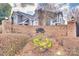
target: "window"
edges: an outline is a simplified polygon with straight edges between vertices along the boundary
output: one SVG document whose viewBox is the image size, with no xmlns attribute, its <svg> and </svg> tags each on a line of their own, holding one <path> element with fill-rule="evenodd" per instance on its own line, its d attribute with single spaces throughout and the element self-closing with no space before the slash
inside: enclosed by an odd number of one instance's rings
<svg viewBox="0 0 79 59">
<path fill-rule="evenodd" d="M 26 3 L 21 3 L 21 7 L 26 7 Z"/>
</svg>

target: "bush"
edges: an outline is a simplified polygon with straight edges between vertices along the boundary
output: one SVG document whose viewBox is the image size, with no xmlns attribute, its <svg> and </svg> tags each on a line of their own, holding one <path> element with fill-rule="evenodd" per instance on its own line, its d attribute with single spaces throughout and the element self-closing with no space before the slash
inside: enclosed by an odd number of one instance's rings
<svg viewBox="0 0 79 59">
<path fill-rule="evenodd" d="M 42 34 L 39 35 L 39 36 L 33 39 L 33 43 L 41 48 L 46 49 L 51 48 L 52 47 L 52 43 L 49 38 L 45 38 L 44 40 L 39 40 L 42 39 Z"/>
</svg>

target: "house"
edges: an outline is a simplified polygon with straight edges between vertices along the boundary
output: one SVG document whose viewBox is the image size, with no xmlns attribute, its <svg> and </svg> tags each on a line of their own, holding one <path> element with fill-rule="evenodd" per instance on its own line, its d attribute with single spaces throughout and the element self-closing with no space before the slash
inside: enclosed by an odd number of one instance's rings
<svg viewBox="0 0 79 59">
<path fill-rule="evenodd" d="M 17 12 L 13 12 L 12 16 L 12 20 L 13 24 L 14 24 L 27 25 L 38 25 L 38 20 L 36 16 L 34 15 L 36 14 L 32 15 L 28 14 L 18 11 Z"/>
<path fill-rule="evenodd" d="M 41 23 L 44 25 L 54 25 L 61 24 L 65 24 L 65 20 L 64 19 L 63 14 L 60 10 L 60 12 L 54 12 L 45 10 L 39 9 L 38 12 L 38 17 L 40 23 L 39 23 L 41 26 L 40 22 Z M 43 22 L 44 23 L 42 23 L 42 22 Z"/>
<path fill-rule="evenodd" d="M 66 24 L 67 21 L 64 20 L 63 13 L 62 11 L 54 12 L 53 12 L 49 10 L 45 10 L 44 8 L 40 8 L 36 7 L 34 4 L 28 3 L 30 4 L 25 3 L 21 3 L 19 4 L 14 4 L 14 6 L 12 10 L 13 10 L 12 15 L 12 20 L 11 20 L 13 24 L 27 25 L 34 25 L 32 26 L 41 25 L 55 25 L 62 24 L 60 25 L 65 24 Z M 42 3 L 41 6 L 42 7 Z M 30 9 L 31 7 L 31 11 Z M 39 3 L 39 5 L 40 5 L 40 4 Z M 44 5 L 44 4 L 43 3 L 43 5 Z M 37 6 L 38 6 L 38 5 L 37 4 Z M 48 5 L 48 7 L 49 7 L 49 6 Z"/>
<path fill-rule="evenodd" d="M 62 6 L 61 8 L 61 5 L 63 4 L 51 3 L 39 3 L 37 7 L 38 11 L 40 8 L 41 10 L 46 12 L 44 13 L 48 15 L 46 16 L 45 17 L 49 16 L 47 17 L 50 17 L 48 19 L 48 23 L 50 23 L 50 25 L 58 24 L 62 24 L 66 25 L 67 23 L 68 18 L 67 20 L 68 17 L 65 15 L 68 15 L 68 7 L 67 9 Z M 67 5 L 65 4 L 64 4 L 62 5 Z M 65 12 L 65 10 L 66 10 L 66 11 Z M 53 18 L 53 16 L 54 16 L 54 17 Z"/>
<path fill-rule="evenodd" d="M 36 15 L 34 9 L 35 11 L 34 7 L 35 9 L 35 5 L 32 3 L 18 3 L 16 4 L 17 3 L 13 4 L 12 9 L 12 17 L 11 15 L 12 20 L 11 20 L 13 24 L 16 24 L 25 25 L 23 24 L 28 25 L 38 25 L 38 20 L 36 16 L 34 15 Z"/>
</svg>

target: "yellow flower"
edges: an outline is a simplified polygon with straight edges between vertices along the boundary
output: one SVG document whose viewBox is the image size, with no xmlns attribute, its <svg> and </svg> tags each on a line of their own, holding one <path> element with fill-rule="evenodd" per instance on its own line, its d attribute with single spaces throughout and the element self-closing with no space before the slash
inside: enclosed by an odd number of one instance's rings
<svg viewBox="0 0 79 59">
<path fill-rule="evenodd" d="M 51 48 L 52 47 L 52 43 L 49 38 L 47 38 L 43 41 L 40 40 L 42 35 L 39 35 L 39 36 L 33 39 L 33 43 L 37 45 L 42 48 Z"/>
</svg>

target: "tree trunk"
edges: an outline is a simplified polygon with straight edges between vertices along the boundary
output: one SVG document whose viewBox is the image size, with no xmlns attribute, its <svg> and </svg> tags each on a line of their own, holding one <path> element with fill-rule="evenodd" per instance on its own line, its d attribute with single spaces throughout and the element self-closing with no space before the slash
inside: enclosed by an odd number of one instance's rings
<svg viewBox="0 0 79 59">
<path fill-rule="evenodd" d="M 44 10 L 43 12 L 40 8 L 40 10 L 38 10 L 38 12 L 39 24 L 41 27 L 43 24 L 44 14 Z"/>
</svg>

